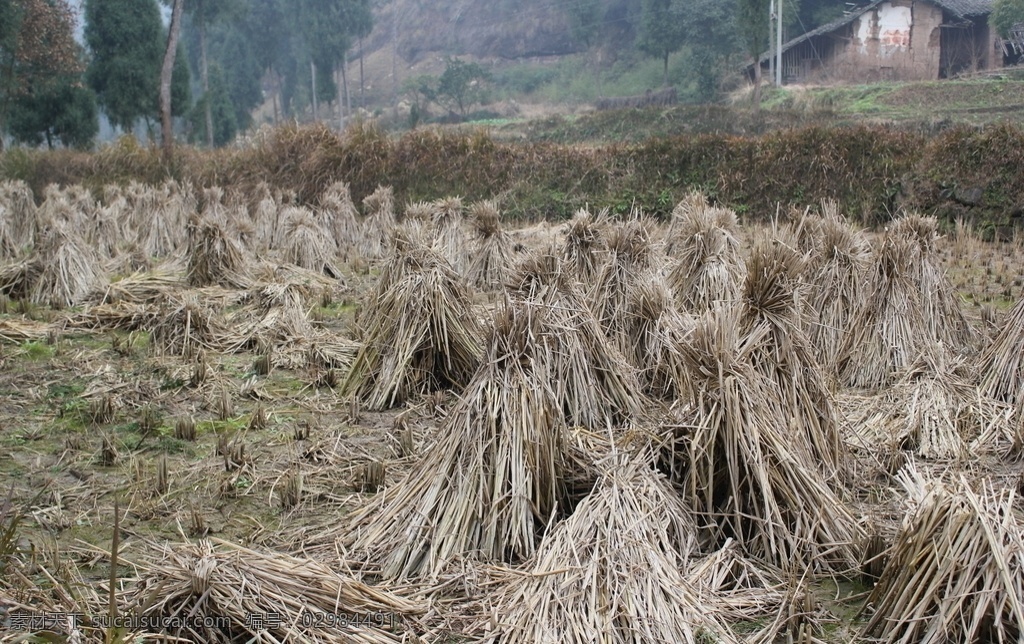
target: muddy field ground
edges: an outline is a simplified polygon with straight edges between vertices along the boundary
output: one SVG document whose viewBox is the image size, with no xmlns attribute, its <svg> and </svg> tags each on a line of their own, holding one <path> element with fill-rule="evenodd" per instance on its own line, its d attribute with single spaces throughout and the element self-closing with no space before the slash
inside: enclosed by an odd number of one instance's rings
<svg viewBox="0 0 1024 644">
<path fill-rule="evenodd" d="M 1024 344 L 1022 242 L 984 243 L 965 225 L 941 231 L 935 221 L 914 216 L 876 231 L 858 231 L 825 205 L 774 224 L 741 223 L 694 194 L 665 222 L 582 213 L 570 222 L 508 229 L 493 203 L 394 204 L 385 188 L 356 208 L 343 185 L 331 186 L 314 208 L 292 204 L 289 195 L 195 192 L 179 186 L 111 188 L 100 198 L 75 188 L 50 190 L 36 207 L 22 185 L 7 183 L 0 199 L 0 642 L 47 630 L 69 641 L 483 641 L 589 641 L 598 632 L 612 641 L 900 641 L 1011 641 L 1021 636 L 1022 543 Z M 139 618 L 222 617 L 226 623 L 142 628 Z M 136 616 L 119 630 L 103 624 L 111 615 Z"/>
</svg>

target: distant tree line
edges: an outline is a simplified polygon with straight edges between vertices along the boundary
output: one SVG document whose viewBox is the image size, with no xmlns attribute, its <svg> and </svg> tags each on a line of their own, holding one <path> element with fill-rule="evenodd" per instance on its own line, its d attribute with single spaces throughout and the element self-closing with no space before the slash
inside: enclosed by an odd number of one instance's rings
<svg viewBox="0 0 1024 644">
<path fill-rule="evenodd" d="M 99 130 L 100 110 L 114 128 L 128 134 L 142 127 L 153 139 L 161 122 L 161 75 L 165 76 L 169 114 L 177 120 L 179 132 L 193 142 L 213 146 L 226 144 L 251 124 L 253 110 L 270 98 L 276 118 L 287 118 L 311 104 L 317 117 L 330 118 L 352 110 L 344 74 L 348 54 L 357 40 L 369 34 L 372 27 L 371 0 L 161 0 L 181 20 L 165 27 L 158 0 L 84 0 L 84 47 L 75 41 L 76 16 L 67 0 L 0 0 L 0 132 L 23 144 L 90 148 Z"/>
</svg>

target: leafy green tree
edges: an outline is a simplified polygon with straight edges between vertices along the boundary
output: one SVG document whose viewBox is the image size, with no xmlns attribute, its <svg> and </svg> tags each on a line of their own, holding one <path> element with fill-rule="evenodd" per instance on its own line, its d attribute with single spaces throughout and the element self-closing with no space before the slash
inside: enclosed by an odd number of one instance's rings
<svg viewBox="0 0 1024 644">
<path fill-rule="evenodd" d="M 989 17 L 989 22 L 992 28 L 1003 38 L 1008 38 L 1011 30 L 1017 24 L 1024 23 L 1024 0 L 994 0 L 992 12 Z"/>
<path fill-rule="evenodd" d="M 759 111 L 760 107 L 762 72 L 761 74 L 760 55 L 767 50 L 769 26 L 769 10 L 770 0 L 737 0 L 737 26 L 743 47 L 753 64 L 755 79 L 753 102 L 755 109 Z"/>
<path fill-rule="evenodd" d="M 149 118 L 157 114 L 159 82 L 164 46 L 163 30 L 156 0 L 85 0 L 85 40 L 93 56 L 86 74 L 89 85 L 94 89 L 101 106 L 113 125 L 126 132 L 130 131 L 139 118 Z"/>
<path fill-rule="evenodd" d="M 80 149 L 87 149 L 91 146 L 99 130 L 98 111 L 94 93 L 80 84 L 66 82 L 52 84 L 39 92 L 17 96 L 12 105 L 8 126 L 9 131 L 16 141 L 36 146 L 44 142 L 52 149 L 56 143 Z"/>
<path fill-rule="evenodd" d="M 468 63 L 459 59 L 447 57 L 446 62 L 446 68 L 439 79 L 436 93 L 439 100 L 446 102 L 450 111 L 452 107 L 457 107 L 459 113 L 464 119 L 466 112 L 466 108 L 477 102 L 482 102 L 486 94 L 485 85 L 491 78 L 490 73 L 478 63 Z"/>
<path fill-rule="evenodd" d="M 14 102 L 53 92 L 63 84 L 76 82 L 84 68 L 81 63 L 81 49 L 74 40 L 74 12 L 65 0 L 0 0 L 0 132 L 4 132 L 7 114 Z"/>
<path fill-rule="evenodd" d="M 204 95 L 210 91 L 209 72 L 209 49 L 207 39 L 207 31 L 210 26 L 221 20 L 237 18 L 244 8 L 240 0 L 188 0 L 187 7 L 198 34 L 200 60 L 199 65 L 201 87 Z M 203 105 L 205 109 L 204 116 L 206 120 L 204 130 L 211 137 L 216 130 L 212 123 L 212 110 L 213 101 L 204 101 Z M 207 145 L 215 145 L 213 138 L 207 138 Z"/>
<path fill-rule="evenodd" d="M 264 101 L 261 80 L 263 69 L 259 63 L 250 43 L 245 34 L 233 23 L 224 23 L 223 35 L 219 40 L 219 47 L 215 57 L 224 72 L 227 93 L 233 108 L 236 122 L 240 130 L 245 130 L 251 125 L 251 112 Z"/>
<path fill-rule="evenodd" d="M 691 67 L 696 77 L 698 96 L 706 102 L 714 98 L 723 70 L 730 70 L 729 59 L 740 46 L 734 22 L 736 10 L 736 0 L 687 0 L 685 10 L 681 12 L 684 29 L 685 39 L 690 51 Z"/>
<path fill-rule="evenodd" d="M 356 39 L 369 34 L 373 24 L 372 13 L 369 0 L 295 0 L 297 4 L 298 25 L 309 54 L 318 69 L 331 74 L 339 72 L 344 76 L 347 53 Z M 344 94 L 348 82 L 344 82 L 336 88 L 339 107 L 347 103 Z M 324 79 L 324 83 L 334 84 L 332 80 Z M 317 84 L 322 86 L 319 75 Z"/>
<path fill-rule="evenodd" d="M 687 35 L 684 9 L 678 0 L 642 0 L 637 45 L 641 52 L 653 57 L 661 59 L 663 63 L 663 84 L 668 87 L 668 65 L 669 57 L 684 45 Z"/>
<path fill-rule="evenodd" d="M 209 72 L 210 91 L 204 94 L 194 107 L 192 113 L 193 139 L 205 141 L 212 140 L 215 147 L 221 147 L 230 143 L 235 137 L 238 131 L 238 125 L 235 117 L 235 113 L 228 94 L 224 75 L 218 63 L 210 63 Z M 207 133 L 205 129 L 207 123 L 206 116 L 208 112 L 211 116 L 210 121 L 213 127 L 212 133 Z M 209 102 L 209 110 L 207 110 L 206 102 Z"/>
</svg>

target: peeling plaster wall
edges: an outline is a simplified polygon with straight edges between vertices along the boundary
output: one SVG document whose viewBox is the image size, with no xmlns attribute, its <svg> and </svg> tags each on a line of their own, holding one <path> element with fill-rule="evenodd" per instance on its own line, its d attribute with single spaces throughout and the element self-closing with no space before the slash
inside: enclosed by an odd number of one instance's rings
<svg viewBox="0 0 1024 644">
<path fill-rule="evenodd" d="M 878 5 L 855 20 L 844 28 L 823 36 L 816 44 L 806 43 L 791 50 L 784 55 L 785 68 L 797 82 L 835 82 L 839 81 L 868 82 L 880 80 L 931 80 L 939 78 L 943 15 L 942 9 L 924 0 L 889 0 Z"/>
</svg>

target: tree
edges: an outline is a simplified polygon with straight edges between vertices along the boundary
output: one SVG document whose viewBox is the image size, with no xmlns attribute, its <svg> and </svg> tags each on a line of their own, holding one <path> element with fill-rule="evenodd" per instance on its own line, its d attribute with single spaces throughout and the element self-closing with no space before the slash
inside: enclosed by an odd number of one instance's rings
<svg viewBox="0 0 1024 644">
<path fill-rule="evenodd" d="M 570 30 L 573 40 L 582 47 L 588 57 L 597 44 L 600 34 L 604 10 L 601 0 L 574 0 L 566 5 L 570 26 Z M 594 64 L 596 82 L 598 94 L 601 94 L 600 61 L 596 60 Z"/>
<path fill-rule="evenodd" d="M 36 146 L 44 142 L 52 149 L 56 141 L 67 147 L 86 149 L 91 146 L 99 130 L 98 110 L 94 93 L 80 84 L 67 82 L 58 84 L 53 84 L 39 92 L 19 96 L 13 101 L 8 126 L 11 134 L 16 141 Z"/>
<path fill-rule="evenodd" d="M 192 112 L 193 135 L 195 139 L 207 141 L 212 140 L 214 146 L 219 147 L 226 145 L 232 141 L 237 134 L 238 126 L 235 117 L 234 110 L 227 92 L 224 76 L 218 63 L 212 62 L 209 68 L 209 77 L 210 91 L 204 94 L 196 104 Z M 205 129 L 207 112 L 211 116 L 210 121 L 214 130 L 208 134 Z"/>
<path fill-rule="evenodd" d="M 164 46 L 159 9 L 155 0 L 85 0 L 85 39 L 93 56 L 86 74 L 89 84 L 95 91 L 100 104 L 113 125 L 126 132 L 131 131 L 138 118 L 149 118 L 157 113 L 161 63 Z"/>
<path fill-rule="evenodd" d="M 663 63 L 663 84 L 668 87 L 668 64 L 669 56 L 679 50 L 687 39 L 686 24 L 683 10 L 678 0 L 642 0 L 637 47 L 647 55 L 661 59 Z"/>
<path fill-rule="evenodd" d="M 173 4 L 168 36 L 161 70 L 160 83 L 160 106 L 163 156 L 166 162 L 170 162 L 173 151 L 172 92 L 172 81 L 175 64 L 175 59 L 178 52 L 178 43 L 184 0 L 173 0 Z"/>
<path fill-rule="evenodd" d="M 239 0 L 189 0 L 188 7 L 199 36 L 200 62 L 200 81 L 204 96 L 210 91 L 209 76 L 209 62 L 207 38 L 207 28 L 218 20 L 237 17 L 242 8 Z M 212 137 L 215 130 L 212 123 L 212 101 L 205 101 L 205 127 L 208 137 Z M 207 138 L 207 145 L 213 146 L 214 142 L 212 138 Z"/>
<path fill-rule="evenodd" d="M 993 4 L 992 12 L 989 17 L 989 22 L 992 28 L 1003 38 L 1009 38 L 1011 30 L 1014 26 L 1024 22 L 1024 0 L 995 0 Z"/>
<path fill-rule="evenodd" d="M 369 34 L 372 28 L 372 14 L 369 0 L 298 0 L 298 15 L 299 31 L 302 35 L 310 56 L 315 66 L 323 70 L 341 74 L 343 82 L 337 86 L 337 96 L 340 111 L 348 102 L 345 96 L 347 85 L 345 66 L 347 62 L 347 54 L 355 39 Z"/>
<path fill-rule="evenodd" d="M 446 68 L 439 79 L 436 93 L 439 99 L 447 99 L 449 110 L 452 105 L 456 106 L 461 117 L 465 117 L 467 107 L 477 102 L 481 102 L 485 94 L 483 85 L 491 79 L 489 72 L 477 63 L 468 63 L 459 59 L 448 57 L 446 61 Z"/>
<path fill-rule="evenodd" d="M 736 13 L 736 0 L 688 0 L 685 9 L 682 13 L 685 41 L 689 45 L 692 67 L 696 76 L 698 94 L 702 100 L 710 100 L 714 97 L 723 68 L 729 69 L 728 60 L 740 46 L 737 38 L 734 17 Z"/>
<path fill-rule="evenodd" d="M 82 72 L 81 49 L 73 39 L 74 13 L 65 0 L 0 0 L 0 132 L 4 131 L 8 112 L 15 101 L 25 101 L 32 97 L 54 92 L 63 84 L 75 82 Z"/>
<path fill-rule="evenodd" d="M 770 0 L 738 0 L 737 25 L 745 51 L 752 61 L 754 69 L 755 79 L 753 102 L 755 110 L 760 110 L 761 82 L 762 78 L 760 60 L 760 56 L 767 48 L 769 26 L 768 21 Z"/>
</svg>

